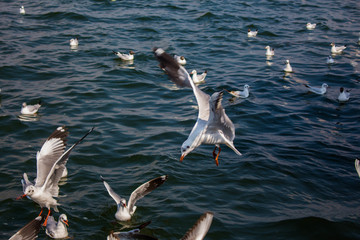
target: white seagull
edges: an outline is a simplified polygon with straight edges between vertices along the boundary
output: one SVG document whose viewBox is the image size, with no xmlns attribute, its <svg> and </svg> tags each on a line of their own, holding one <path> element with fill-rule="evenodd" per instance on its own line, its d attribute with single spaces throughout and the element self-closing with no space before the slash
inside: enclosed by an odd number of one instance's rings
<svg viewBox="0 0 360 240">
<path fill-rule="evenodd" d="M 68 236 L 67 226 L 69 226 L 67 217 L 65 214 L 61 214 L 59 217 L 58 221 L 57 223 L 53 216 L 49 216 L 47 223 L 46 230 L 46 234 L 50 237 L 56 239 L 63 238 L 67 238 Z"/>
<path fill-rule="evenodd" d="M 247 84 L 244 85 L 244 90 L 242 91 L 231 91 L 224 89 L 233 96 L 243 98 L 247 98 L 249 95 L 249 90 L 250 86 Z"/>
<path fill-rule="evenodd" d="M 118 56 L 121 60 L 128 61 L 134 60 L 134 56 L 135 52 L 131 50 L 128 54 L 119 52 L 113 51 L 114 54 Z"/>
<path fill-rule="evenodd" d="M 74 39 L 70 39 L 70 46 L 74 47 L 78 46 L 79 42 L 78 43 L 78 38 L 72 38 Z"/>
<path fill-rule="evenodd" d="M 290 61 L 288 60 L 285 61 L 285 66 L 283 70 L 285 72 L 293 72 L 292 68 L 290 64 Z"/>
<path fill-rule="evenodd" d="M 135 211 L 137 207 L 135 205 L 137 201 L 145 196 L 154 190 L 161 185 L 168 179 L 168 175 L 164 175 L 159 177 L 158 177 L 147 182 L 143 184 L 136 189 L 132 192 L 129 199 L 128 204 L 126 203 L 126 199 L 122 198 L 117 194 L 116 194 L 110 186 L 104 179 L 102 176 L 100 176 L 102 181 L 108 192 L 111 197 L 113 198 L 117 205 L 117 211 L 115 215 L 115 218 L 120 221 L 125 221 L 130 220 Z"/>
<path fill-rule="evenodd" d="M 274 47 L 272 50 L 270 47 L 271 46 L 267 46 L 265 47 L 266 51 L 266 56 L 274 56 L 275 55 L 274 51 Z"/>
<path fill-rule="evenodd" d="M 57 213 L 58 211 L 57 206 L 59 205 L 54 197 L 58 197 L 59 190 L 58 183 L 62 175 L 69 156 L 73 148 L 81 142 L 87 135 L 93 131 L 93 128 L 89 131 L 78 141 L 70 147 L 67 151 L 63 152 L 66 144 L 66 137 L 68 133 L 65 127 L 58 127 L 49 137 L 42 146 L 41 150 L 37 152 L 37 174 L 35 184 L 31 183 L 28 178 L 26 173 L 24 173 L 22 182 L 24 194 L 17 199 L 19 199 L 28 196 L 35 202 L 39 204 L 41 208 L 40 216 L 45 206 L 49 210 L 43 226 L 46 226 L 52 207 Z"/>
<path fill-rule="evenodd" d="M 211 225 L 213 218 L 213 213 L 211 212 L 205 212 L 197 221 L 193 226 L 193 227 L 189 229 L 185 235 L 180 239 L 183 240 L 203 240 L 208 231 Z"/>
<path fill-rule="evenodd" d="M 198 104 L 199 111 L 197 120 L 187 140 L 182 144 L 180 161 L 182 161 L 186 155 L 202 144 L 216 145 L 213 151 L 213 155 L 216 165 L 218 165 L 218 159 L 221 149 L 219 144 L 225 144 L 237 154 L 242 155 L 235 147 L 233 143 L 235 136 L 235 129 L 234 125 L 225 112 L 221 104 L 223 95 L 223 91 L 214 93 L 211 97 L 202 91 L 195 85 L 186 69 L 180 65 L 168 54 L 162 48 L 154 48 L 154 53 L 157 59 L 160 63 L 160 68 L 165 69 L 172 81 L 179 87 L 188 87 L 192 88 L 194 94 Z M 218 147 L 219 149 L 217 155 L 215 152 Z"/>
<path fill-rule="evenodd" d="M 24 6 L 21 6 L 19 10 L 20 14 L 25 14 L 26 13 L 25 10 Z"/>
<path fill-rule="evenodd" d="M 313 87 L 307 84 L 304 84 L 304 86 L 308 88 L 308 90 L 314 93 L 321 95 L 325 94 L 327 90 L 328 86 L 326 83 L 323 83 L 321 87 L 320 88 L 316 87 Z"/>
<path fill-rule="evenodd" d="M 187 62 L 184 56 L 182 56 L 174 55 L 174 59 L 181 65 L 186 65 Z"/>
<path fill-rule="evenodd" d="M 331 49 L 331 53 L 335 54 L 339 54 L 343 52 L 343 50 L 347 49 L 346 48 L 346 45 L 340 46 L 335 46 L 335 43 L 331 43 L 330 45 L 332 46 Z"/>
<path fill-rule="evenodd" d="M 316 27 L 316 23 L 312 24 L 311 23 L 307 23 L 306 28 L 309 30 L 314 30 Z"/>
<path fill-rule="evenodd" d="M 256 37 L 258 33 L 258 32 L 257 28 L 255 31 L 251 31 L 251 29 L 248 29 L 247 36 L 250 37 Z"/>
<path fill-rule="evenodd" d="M 342 86 L 340 89 L 340 93 L 338 97 L 338 101 L 341 102 L 345 102 L 349 100 L 350 96 L 350 90 L 345 90 Z"/>
<path fill-rule="evenodd" d="M 26 115 L 32 115 L 36 114 L 41 106 L 41 101 L 38 102 L 40 103 L 33 105 L 27 105 L 26 102 L 24 102 L 22 103 L 21 114 Z"/>
<path fill-rule="evenodd" d="M 207 75 L 207 70 L 206 70 L 200 75 L 198 75 L 196 70 L 194 70 L 190 73 L 192 74 L 192 79 L 195 84 L 204 83 L 205 81 L 205 79 Z"/>
<path fill-rule="evenodd" d="M 44 216 L 37 216 L 36 218 L 31 221 L 22 228 L 9 239 L 10 240 L 23 240 L 27 239 L 31 240 L 36 239 L 40 230 L 42 223 L 44 219 Z"/>
<path fill-rule="evenodd" d="M 334 60 L 330 54 L 327 58 L 327 64 L 333 64 L 334 62 Z"/>
<path fill-rule="evenodd" d="M 156 240 L 158 239 L 147 235 L 145 235 L 140 233 L 141 230 L 151 223 L 151 221 L 149 221 L 137 227 L 136 228 L 126 232 L 113 232 L 113 231 L 107 236 L 107 240 L 111 240 L 130 239 L 135 239 L 152 240 Z"/>
<path fill-rule="evenodd" d="M 357 159 L 355 159 L 355 168 L 360 178 L 360 161 Z"/>
</svg>

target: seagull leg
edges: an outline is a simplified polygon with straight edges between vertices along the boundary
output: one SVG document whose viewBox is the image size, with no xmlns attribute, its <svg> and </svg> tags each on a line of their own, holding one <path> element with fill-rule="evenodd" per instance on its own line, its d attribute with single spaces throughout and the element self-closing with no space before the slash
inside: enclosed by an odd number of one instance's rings
<svg viewBox="0 0 360 240">
<path fill-rule="evenodd" d="M 47 224 L 47 221 L 51 211 L 49 208 L 47 216 L 43 224 L 44 228 Z"/>
<path fill-rule="evenodd" d="M 213 151 L 213 158 L 215 159 L 217 154 L 215 152 L 217 148 L 217 147 L 216 145 Z"/>
<path fill-rule="evenodd" d="M 215 162 L 218 167 L 219 164 L 218 157 L 219 157 L 221 150 L 220 146 L 219 145 L 219 150 L 217 156 L 216 154 Z"/>
<path fill-rule="evenodd" d="M 41 208 L 41 211 L 38 216 L 42 216 L 41 215 L 43 211 L 43 208 Z"/>
</svg>

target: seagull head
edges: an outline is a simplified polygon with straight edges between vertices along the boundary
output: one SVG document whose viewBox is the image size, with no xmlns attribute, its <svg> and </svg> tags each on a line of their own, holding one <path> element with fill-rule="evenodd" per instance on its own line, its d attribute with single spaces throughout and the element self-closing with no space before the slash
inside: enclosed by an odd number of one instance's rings
<svg viewBox="0 0 360 240">
<path fill-rule="evenodd" d="M 193 146 L 189 140 L 187 140 L 182 144 L 181 149 L 181 154 L 180 161 L 182 161 L 186 155 L 187 155 L 192 151 L 193 151 L 195 147 Z"/>
<path fill-rule="evenodd" d="M 325 83 L 323 83 L 322 86 L 322 88 L 328 88 L 329 86 Z"/>
<path fill-rule="evenodd" d="M 120 206 L 124 208 L 128 207 L 127 206 L 126 203 L 126 199 L 122 198 L 121 198 L 120 202 Z"/>
<path fill-rule="evenodd" d="M 32 185 L 28 185 L 30 186 L 27 186 L 24 192 L 24 194 L 18 197 L 17 200 L 21 199 L 27 196 L 31 196 L 30 197 L 34 194 L 35 190 L 35 187 Z"/>
<path fill-rule="evenodd" d="M 198 72 L 195 70 L 191 70 L 193 71 L 189 74 L 194 74 Z"/>
<path fill-rule="evenodd" d="M 244 87 L 244 89 L 249 89 L 251 87 L 247 84 L 245 84 Z"/>
<path fill-rule="evenodd" d="M 65 214 L 61 214 L 59 217 L 60 221 L 67 225 L 68 226 L 69 226 L 67 216 Z"/>
</svg>

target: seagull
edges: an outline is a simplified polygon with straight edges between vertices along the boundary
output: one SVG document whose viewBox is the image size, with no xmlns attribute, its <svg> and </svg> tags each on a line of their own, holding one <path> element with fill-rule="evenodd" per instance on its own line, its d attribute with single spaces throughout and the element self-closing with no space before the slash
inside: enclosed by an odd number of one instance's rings
<svg viewBox="0 0 360 240">
<path fill-rule="evenodd" d="M 330 54 L 327 59 L 327 64 L 333 64 L 334 62 L 334 60 Z"/>
<path fill-rule="evenodd" d="M 357 172 L 360 178 L 360 161 L 357 159 L 355 159 L 355 167 Z"/>
<path fill-rule="evenodd" d="M 205 81 L 205 79 L 207 75 L 207 70 L 203 71 L 205 72 L 200 75 L 198 75 L 196 70 L 194 70 L 190 73 L 192 74 L 192 79 L 195 84 L 204 83 Z"/>
<path fill-rule="evenodd" d="M 27 105 L 26 102 L 24 102 L 22 103 L 21 114 L 26 115 L 32 115 L 36 114 L 41 106 L 41 101 L 38 102 L 40 103 L 33 105 Z"/>
<path fill-rule="evenodd" d="M 198 105 L 199 111 L 197 120 L 187 140 L 182 144 L 180 161 L 182 161 L 186 155 L 202 144 L 216 145 L 213 151 L 213 155 L 216 165 L 219 165 L 218 159 L 221 149 L 219 144 L 225 144 L 233 150 L 236 154 L 241 155 L 241 154 L 235 147 L 233 143 L 235 136 L 235 129 L 234 125 L 225 112 L 221 104 L 223 96 L 223 91 L 214 93 L 211 97 L 202 91 L 195 85 L 186 69 L 180 65 L 168 54 L 162 48 L 154 48 L 153 50 L 156 57 L 160 64 L 160 68 L 165 69 L 172 81 L 179 87 L 191 87 L 196 98 Z M 218 147 L 219 149 L 217 154 L 214 153 Z"/>
<path fill-rule="evenodd" d="M 118 56 L 121 60 L 128 61 L 134 60 L 134 56 L 135 52 L 133 51 L 129 51 L 129 53 L 128 54 L 124 53 L 120 53 L 120 52 L 113 51 L 114 54 Z"/>
<path fill-rule="evenodd" d="M 274 56 L 275 52 L 274 54 L 274 48 L 272 49 L 271 50 L 270 46 L 267 46 L 265 47 L 266 51 L 266 56 Z"/>
<path fill-rule="evenodd" d="M 345 90 L 342 86 L 340 89 L 340 93 L 338 97 L 338 101 L 341 102 L 345 102 L 349 100 L 350 96 L 350 90 Z"/>
<path fill-rule="evenodd" d="M 290 64 L 290 61 L 288 60 L 286 60 L 285 63 L 286 64 L 283 70 L 285 72 L 293 72 L 292 68 Z"/>
<path fill-rule="evenodd" d="M 313 87 L 307 84 L 304 84 L 308 89 L 310 91 L 317 94 L 322 95 L 326 93 L 328 87 L 329 86 L 325 83 L 324 82 L 320 88 L 316 87 Z"/>
<path fill-rule="evenodd" d="M 135 205 L 137 201 L 145 196 L 154 190 L 161 185 L 168 179 L 168 175 L 165 175 L 158 177 L 147 182 L 141 185 L 131 193 L 128 203 L 127 205 L 126 203 L 126 199 L 122 198 L 117 194 L 113 191 L 109 184 L 105 181 L 103 177 L 101 175 L 100 177 L 107 190 L 109 194 L 115 201 L 117 205 L 117 211 L 115 215 L 115 218 L 120 221 L 125 221 L 130 220 L 135 211 L 137 207 Z"/>
<path fill-rule="evenodd" d="M 335 54 L 339 54 L 342 53 L 343 50 L 346 49 L 346 45 L 342 46 L 335 46 L 335 44 L 333 43 L 329 44 L 332 46 L 331 49 L 331 53 Z"/>
<path fill-rule="evenodd" d="M 40 230 L 42 223 L 44 219 L 44 216 L 37 216 L 36 218 L 31 221 L 22 228 L 9 239 L 10 240 L 18 240 L 27 239 L 31 240 L 36 239 Z"/>
<path fill-rule="evenodd" d="M 307 23 L 306 28 L 309 30 L 314 30 L 316 27 L 316 23 L 312 24 L 311 23 Z"/>
<path fill-rule="evenodd" d="M 181 65 L 186 65 L 187 62 L 184 56 L 180 56 L 174 55 L 174 59 Z"/>
<path fill-rule="evenodd" d="M 20 14 L 25 14 L 26 13 L 25 10 L 24 6 L 21 6 L 19 10 Z"/>
<path fill-rule="evenodd" d="M 250 37 L 256 37 L 258 33 L 258 32 L 257 28 L 255 31 L 251 31 L 251 29 L 248 29 L 247 36 Z"/>
<path fill-rule="evenodd" d="M 67 217 L 65 214 L 61 214 L 59 217 L 58 222 L 56 222 L 53 216 L 49 216 L 46 228 L 46 234 L 50 237 L 56 239 L 63 238 L 67 238 L 68 236 L 67 226 L 69 226 Z"/>
<path fill-rule="evenodd" d="M 225 89 L 226 91 L 235 97 L 246 98 L 249 96 L 249 90 L 250 86 L 247 84 L 244 85 L 244 90 L 242 91 L 230 91 Z"/>
<path fill-rule="evenodd" d="M 112 240 L 129 239 L 137 239 L 152 240 L 156 240 L 158 239 L 147 235 L 141 234 L 140 233 L 141 230 L 151 223 L 151 221 L 149 221 L 137 227 L 136 228 L 126 232 L 113 232 L 113 231 L 107 236 L 107 240 Z"/>
<path fill-rule="evenodd" d="M 40 151 L 37 152 L 37 175 L 35 184 L 30 182 L 26 173 L 24 173 L 22 182 L 24 194 L 16 199 L 23 198 L 27 196 L 31 198 L 35 202 L 39 204 L 41 208 L 40 216 L 44 207 L 48 208 L 48 213 L 43 226 L 46 226 L 52 207 L 57 213 L 58 211 L 57 206 L 59 205 L 54 197 L 58 197 L 59 188 L 58 183 L 62 175 L 64 167 L 73 148 L 81 142 L 86 136 L 92 132 L 94 128 L 89 131 L 78 141 L 70 147 L 67 151 L 63 152 L 66 144 L 66 138 L 68 133 L 65 127 L 58 127 L 48 138 L 43 145 Z"/>
<path fill-rule="evenodd" d="M 79 42 L 78 43 L 78 38 L 72 38 L 74 39 L 70 39 L 70 46 L 74 47 L 78 46 Z"/>
<path fill-rule="evenodd" d="M 193 226 L 193 227 L 189 229 L 186 233 L 181 239 L 182 240 L 203 240 L 208 231 L 211 225 L 213 218 L 213 213 L 211 212 L 205 212 L 197 221 Z"/>
</svg>

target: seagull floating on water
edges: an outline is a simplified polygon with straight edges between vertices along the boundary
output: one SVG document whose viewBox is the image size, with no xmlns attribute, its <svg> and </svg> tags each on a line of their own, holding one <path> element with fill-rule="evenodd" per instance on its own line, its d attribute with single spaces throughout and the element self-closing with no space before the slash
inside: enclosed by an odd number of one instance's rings
<svg viewBox="0 0 360 240">
<path fill-rule="evenodd" d="M 22 228 L 9 239 L 10 240 L 32 240 L 37 238 L 43 221 L 44 220 L 44 216 L 37 216 L 36 218 L 31 221 Z"/>
<path fill-rule="evenodd" d="M 307 23 L 306 28 L 309 30 L 314 30 L 316 27 L 316 23 L 312 24 L 311 23 Z"/>
<path fill-rule="evenodd" d="M 329 86 L 325 83 L 324 82 L 320 88 L 316 87 L 313 87 L 307 84 L 304 84 L 304 86 L 308 88 L 309 91 L 317 94 L 322 95 L 326 93 L 328 87 Z"/>
<path fill-rule="evenodd" d="M 129 53 L 128 54 L 124 53 L 120 53 L 120 52 L 113 51 L 114 54 L 118 56 L 121 60 L 128 61 L 134 60 L 134 56 L 135 52 L 133 51 L 129 51 Z"/>
<path fill-rule="evenodd" d="M 251 31 L 251 29 L 248 29 L 247 36 L 250 37 L 256 37 L 258 33 L 258 32 L 257 28 L 255 31 Z"/>
<path fill-rule="evenodd" d="M 288 60 L 286 60 L 285 63 L 286 64 L 283 70 L 285 72 L 293 72 L 292 68 L 290 64 L 290 61 Z"/>
<path fill-rule="evenodd" d="M 186 65 L 187 62 L 184 56 L 182 56 L 174 55 L 174 59 L 181 65 Z"/>
<path fill-rule="evenodd" d="M 333 64 L 334 62 L 334 60 L 330 54 L 327 58 L 327 64 Z"/>
<path fill-rule="evenodd" d="M 214 93 L 211 97 L 202 91 L 195 85 L 186 69 L 180 65 L 168 54 L 162 48 L 154 48 L 153 50 L 156 57 L 160 64 L 160 68 L 165 69 L 172 81 L 179 87 L 188 87 L 192 89 L 198 104 L 199 111 L 197 120 L 187 140 L 182 144 L 180 161 L 182 161 L 186 155 L 202 144 L 216 145 L 213 151 L 213 155 L 216 165 L 219 165 L 218 159 L 221 149 L 219 144 L 225 144 L 237 154 L 242 155 L 235 147 L 233 143 L 235 136 L 235 129 L 234 125 L 225 112 L 221 104 L 223 96 L 223 91 Z M 217 155 L 215 152 L 218 147 L 219 149 Z"/>
<path fill-rule="evenodd" d="M 340 46 L 335 46 L 335 43 L 331 43 L 330 45 L 332 46 L 331 49 L 331 53 L 335 54 L 339 54 L 343 52 L 343 50 L 347 49 L 346 48 L 346 45 Z"/>
<path fill-rule="evenodd" d="M 70 46 L 74 47 L 78 46 L 79 42 L 78 43 L 78 38 L 72 38 L 74 39 L 70 39 Z"/>
<path fill-rule="evenodd" d="M 126 232 L 113 232 L 113 231 L 107 236 L 107 240 L 111 240 L 130 239 L 134 239 L 153 240 L 157 240 L 157 238 L 154 238 L 154 237 L 142 234 L 140 234 L 140 231 L 144 228 L 151 223 L 151 221 L 145 222 L 147 223 L 142 224 L 134 229 L 131 230 Z"/>
<path fill-rule="evenodd" d="M 26 13 L 25 10 L 24 6 L 21 6 L 19 10 L 20 14 L 25 14 Z"/>
<path fill-rule="evenodd" d="M 275 52 L 274 54 L 274 48 L 272 49 L 271 50 L 270 46 L 267 46 L 265 47 L 266 51 L 266 56 L 274 56 Z"/>
<path fill-rule="evenodd" d="M 244 90 L 242 91 L 231 91 L 224 89 L 232 95 L 236 97 L 245 98 L 247 98 L 249 95 L 249 90 L 250 86 L 247 84 L 244 85 Z"/>
<path fill-rule="evenodd" d="M 192 79 L 195 84 L 204 83 L 205 81 L 205 79 L 207 75 L 207 70 L 206 70 L 200 75 L 198 75 L 196 70 L 194 70 L 190 73 L 192 74 Z"/>
<path fill-rule="evenodd" d="M 350 90 L 345 90 L 342 86 L 340 89 L 340 93 L 338 97 L 338 101 L 341 102 L 345 102 L 349 100 L 350 96 Z"/>
<path fill-rule="evenodd" d="M 69 226 L 67 217 L 65 214 L 61 214 L 59 217 L 59 218 L 58 222 L 56 222 L 53 216 L 49 216 L 47 223 L 46 230 L 46 234 L 50 237 L 56 239 L 63 238 L 67 238 L 68 236 L 67 226 Z"/>
<path fill-rule="evenodd" d="M 24 173 L 22 182 L 24 194 L 17 199 L 19 199 L 28 196 L 35 202 L 39 204 L 41 208 L 40 216 L 44 207 L 48 208 L 48 213 L 43 226 L 46 226 L 52 207 L 57 213 L 58 211 L 57 206 L 59 205 L 54 197 L 58 197 L 59 190 L 58 183 L 62 175 L 69 156 L 73 148 L 81 142 L 87 135 L 93 131 L 93 128 L 89 131 L 78 141 L 70 147 L 67 151 L 63 152 L 66 145 L 66 138 L 68 133 L 65 127 L 58 127 L 48 138 L 43 145 L 40 151 L 37 152 L 37 174 L 35 184 L 31 183 L 28 178 L 26 173 Z"/>
<path fill-rule="evenodd" d="M 41 106 L 41 101 L 38 102 L 40 103 L 33 105 L 27 105 L 26 102 L 24 102 L 22 103 L 21 114 L 26 115 L 32 115 L 36 114 Z"/>
<path fill-rule="evenodd" d="M 205 212 L 197 221 L 193 226 L 193 227 L 189 229 L 185 235 L 183 236 L 181 240 L 203 240 L 208 231 L 211 225 L 213 218 L 213 213 L 211 212 Z"/>
<path fill-rule="evenodd" d="M 115 218 L 120 221 L 125 221 L 130 220 L 135 211 L 137 207 L 135 205 L 137 201 L 145 196 L 154 190 L 161 185 L 168 179 L 168 175 L 164 175 L 159 177 L 158 177 L 147 182 L 143 184 L 136 189 L 132 192 L 129 199 L 128 204 L 126 203 L 126 199 L 120 197 L 119 195 L 115 193 L 108 183 L 106 182 L 102 176 L 100 176 L 103 183 L 107 190 L 109 194 L 115 201 L 117 205 L 117 211 L 115 215 Z"/>
</svg>

